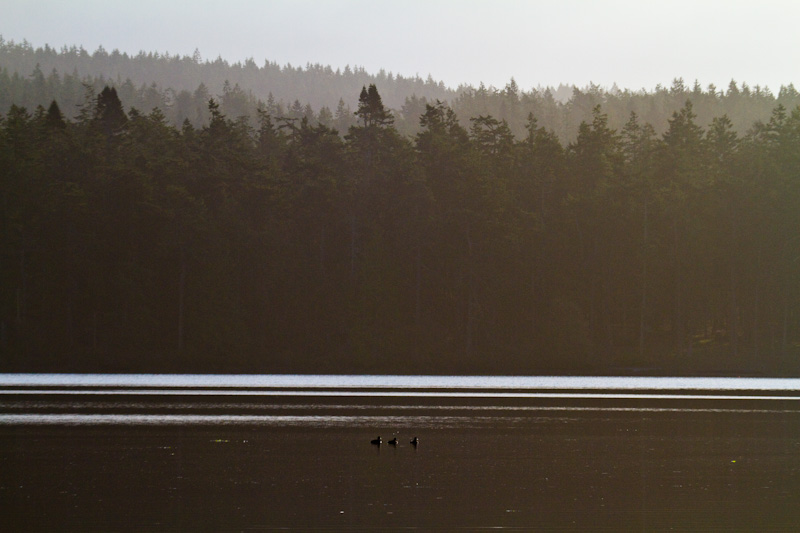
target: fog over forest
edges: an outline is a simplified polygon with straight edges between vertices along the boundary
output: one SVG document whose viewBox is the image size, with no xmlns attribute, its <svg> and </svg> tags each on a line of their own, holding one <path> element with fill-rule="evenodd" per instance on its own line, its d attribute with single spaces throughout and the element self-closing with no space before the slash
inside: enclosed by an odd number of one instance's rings
<svg viewBox="0 0 800 533">
<path fill-rule="evenodd" d="M 774 91 L 738 79 L 721 88 L 677 78 L 649 92 L 596 86 L 521 89 L 512 78 L 505 87 L 447 87 L 437 80 L 316 65 L 295 66 L 142 53 L 135 56 L 98 49 L 35 47 L 0 39 L 0 370 L 83 371 L 676 374 L 700 373 L 798 375 L 800 365 L 800 95 L 791 84 Z"/>
<path fill-rule="evenodd" d="M 393 111 L 396 129 L 403 135 L 416 135 L 425 106 L 442 100 L 455 111 L 463 127 L 469 128 L 469 118 L 486 114 L 507 122 L 516 138 L 523 138 L 528 115 L 533 112 L 542 127 L 554 131 L 563 144 L 575 140 L 580 122 L 590 120 L 595 105 L 602 105 L 613 128 L 621 129 L 632 111 L 662 134 L 672 113 L 691 100 L 700 124 L 709 124 L 713 118 L 727 114 L 738 134 L 743 134 L 757 121 L 767 121 L 776 104 L 791 110 L 800 103 L 800 95 L 792 84 L 775 88 L 777 93 L 746 80 L 732 80 L 725 88 L 701 84 L 701 80 L 668 80 L 652 92 L 594 85 L 522 88 L 511 78 L 504 87 L 462 86 L 452 89 L 430 76 L 405 78 L 383 70 L 372 74 L 357 66 L 340 69 L 318 64 L 282 65 L 267 60 L 261 65 L 250 59 L 232 64 L 224 60 L 203 58 L 199 50 L 192 56 L 177 56 L 152 52 L 133 55 L 99 48 L 91 52 L 76 46 L 36 47 L 26 42 L 5 41 L 0 34 L 0 110 L 6 110 L 13 104 L 32 110 L 38 105 L 46 107 L 55 99 L 69 120 L 75 118 L 86 97 L 87 84 L 97 95 L 106 84 L 115 87 L 124 106 L 148 113 L 157 106 L 171 124 L 180 127 L 187 118 L 195 128 L 209 125 L 208 99 L 217 99 L 225 116 L 234 119 L 247 116 L 249 125 L 256 127 L 259 109 L 267 110 L 273 117 L 306 118 L 313 124 L 318 122 L 337 129 L 343 136 L 354 123 L 360 88 L 375 83 L 386 106 Z"/>
</svg>

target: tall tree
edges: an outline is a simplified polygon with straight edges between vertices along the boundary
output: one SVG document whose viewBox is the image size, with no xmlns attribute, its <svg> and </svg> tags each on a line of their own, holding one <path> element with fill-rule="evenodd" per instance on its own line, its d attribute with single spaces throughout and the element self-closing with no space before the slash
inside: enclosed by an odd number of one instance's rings
<svg viewBox="0 0 800 533">
<path fill-rule="evenodd" d="M 688 100 L 682 109 L 673 113 L 668 129 L 663 136 L 663 141 L 658 163 L 659 171 L 658 179 L 667 204 L 664 209 L 669 220 L 671 249 L 670 263 L 673 283 L 671 328 L 674 335 L 674 348 L 677 354 L 691 353 L 693 346 L 688 330 L 692 319 L 692 308 L 697 304 L 689 299 L 690 287 L 695 290 L 702 281 L 690 276 L 695 270 L 691 268 L 692 254 L 696 251 L 693 246 L 697 241 L 692 238 L 699 235 L 691 233 L 698 225 L 692 223 L 693 217 L 700 214 L 699 200 L 708 182 L 708 175 L 706 171 L 706 145 L 702 128 L 696 124 L 692 103 Z"/>
<path fill-rule="evenodd" d="M 641 235 L 639 248 L 640 266 L 640 292 L 638 330 L 638 354 L 641 362 L 645 359 L 646 333 L 650 328 L 648 318 L 652 319 L 650 310 L 652 297 L 650 287 L 652 277 L 652 258 L 655 247 L 651 236 L 653 213 L 656 207 L 655 203 L 656 187 L 654 180 L 655 158 L 658 146 L 654 129 L 649 123 L 641 124 L 635 112 L 631 112 L 629 119 L 622 131 L 622 146 L 627 176 L 635 203 L 633 208 L 641 213 Z"/>
<path fill-rule="evenodd" d="M 115 88 L 106 86 L 97 97 L 95 109 L 95 120 L 99 126 L 102 132 L 109 136 L 119 133 L 121 129 L 127 121 L 127 117 L 123 109 L 122 104 L 118 96 Z"/>
<path fill-rule="evenodd" d="M 370 84 L 368 88 L 363 86 L 359 98 L 359 104 L 355 115 L 359 117 L 361 124 L 365 129 L 373 126 L 382 127 L 393 124 L 394 120 L 391 114 L 384 106 L 381 98 L 374 84 Z"/>
<path fill-rule="evenodd" d="M 620 261 L 621 247 L 628 245 L 625 228 L 625 222 L 615 215 L 621 196 L 621 184 L 619 180 L 623 162 L 619 135 L 608 126 L 608 116 L 596 105 L 592 112 L 592 123 L 581 123 L 577 141 L 569 146 L 570 166 L 573 181 L 570 186 L 572 222 L 576 229 L 578 238 L 577 263 L 584 266 L 583 280 L 585 284 L 582 294 L 573 296 L 580 299 L 589 298 L 583 305 L 588 316 L 593 345 L 607 355 L 615 344 L 614 332 L 621 320 L 623 304 L 615 298 L 618 284 L 626 282 L 625 263 Z"/>
<path fill-rule="evenodd" d="M 718 242 L 725 242 L 726 253 L 719 254 L 726 258 L 727 268 L 728 293 L 726 330 L 732 358 L 737 359 L 739 355 L 739 339 L 741 334 L 740 303 L 740 280 L 743 274 L 740 263 L 743 252 L 741 240 L 744 228 L 740 225 L 749 217 L 747 202 L 743 196 L 743 188 L 742 177 L 738 170 L 737 154 L 739 139 L 727 114 L 714 119 L 706 134 L 709 164 L 709 173 L 712 177 L 714 189 L 718 191 L 721 204 L 719 221 L 725 221 L 720 229 Z"/>
</svg>

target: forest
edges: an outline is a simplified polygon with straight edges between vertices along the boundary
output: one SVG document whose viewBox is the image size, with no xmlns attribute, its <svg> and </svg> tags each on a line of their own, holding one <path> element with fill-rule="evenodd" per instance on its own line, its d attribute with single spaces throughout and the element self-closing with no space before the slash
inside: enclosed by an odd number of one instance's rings
<svg viewBox="0 0 800 533">
<path fill-rule="evenodd" d="M 88 96 L 76 121 L 66 120 L 57 103 L 30 111 L 13 105 L 0 123 L 0 173 L 2 177 L 0 323 L 3 368 L 161 371 L 570 373 L 671 372 L 791 373 L 797 371 L 800 258 L 800 109 L 775 108 L 770 118 L 739 137 L 726 115 L 700 127 L 690 101 L 673 114 L 662 136 L 633 113 L 621 131 L 613 130 L 599 105 L 566 147 L 531 114 L 524 139 L 515 139 L 507 124 L 488 115 L 473 117 L 464 129 L 453 110 L 441 102 L 427 105 L 415 138 L 398 134 L 374 84 L 361 91 L 355 124 L 344 137 L 325 125 L 262 113 L 257 128 L 225 116 L 212 98 L 208 126 L 170 126 L 161 111 L 125 110 L 113 87 Z"/>
<path fill-rule="evenodd" d="M 55 96 L 47 103 L 11 102 L 0 123 L 0 371 L 246 372 L 517 374 L 800 375 L 800 108 L 791 85 L 777 96 L 732 85 L 726 95 L 688 89 L 642 94 L 575 90 L 569 102 L 552 104 L 560 119 L 531 104 L 531 93 L 467 88 L 449 101 L 406 98 L 420 108 L 413 134 L 399 130 L 399 113 L 385 105 L 376 83 L 364 84 L 356 94 L 346 130 L 313 114 L 293 115 L 275 104 L 253 106 L 253 114 L 228 114 L 222 98 L 204 93 L 203 120 L 175 122 L 167 105 L 144 109 L 124 105 L 121 87 L 81 81 L 81 103 L 69 117 Z M 28 96 L 36 79 L 1 70 L 0 89 L 19 82 Z M 485 90 L 487 111 L 462 116 L 463 101 L 478 101 Z M 570 134 L 577 104 L 593 106 Z M 722 112 L 736 102 L 737 122 Z"/>
</svg>

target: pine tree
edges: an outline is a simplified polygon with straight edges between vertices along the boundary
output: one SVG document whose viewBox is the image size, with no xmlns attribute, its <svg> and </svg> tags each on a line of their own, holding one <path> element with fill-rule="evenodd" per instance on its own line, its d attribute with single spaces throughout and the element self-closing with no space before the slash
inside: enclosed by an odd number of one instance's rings
<svg viewBox="0 0 800 533">
<path fill-rule="evenodd" d="M 95 108 L 95 121 L 106 135 L 113 135 L 119 133 L 127 121 L 127 117 L 123 109 L 122 104 L 117 94 L 116 89 L 105 86 L 101 93 L 97 96 Z"/>
<path fill-rule="evenodd" d="M 47 111 L 45 118 L 45 123 L 49 128 L 56 129 L 62 129 L 66 128 L 66 123 L 57 102 L 53 100 L 50 105 Z"/>
<path fill-rule="evenodd" d="M 385 109 L 380 96 L 375 85 L 371 84 L 368 88 L 363 86 L 359 98 L 359 105 L 355 115 L 358 116 L 363 123 L 363 127 L 368 128 L 372 126 L 385 127 L 393 124 L 394 119 L 389 111 Z"/>
</svg>

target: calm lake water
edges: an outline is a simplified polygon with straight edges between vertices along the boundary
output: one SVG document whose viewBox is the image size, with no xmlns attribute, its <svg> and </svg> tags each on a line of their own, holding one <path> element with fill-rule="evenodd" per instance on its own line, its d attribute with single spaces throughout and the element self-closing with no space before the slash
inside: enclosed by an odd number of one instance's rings
<svg viewBox="0 0 800 533">
<path fill-rule="evenodd" d="M 28 375 L 0 375 L 0 508 L 8 531 L 215 530 L 529 529 L 637 531 L 704 530 L 795 531 L 800 521 L 800 380 L 748 378 L 594 378 L 572 377 L 100 375 Z M 369 444 L 378 434 L 384 438 L 381 447 Z M 385 443 L 397 436 L 397 446 Z"/>
</svg>

